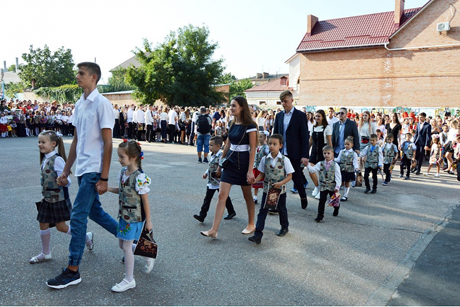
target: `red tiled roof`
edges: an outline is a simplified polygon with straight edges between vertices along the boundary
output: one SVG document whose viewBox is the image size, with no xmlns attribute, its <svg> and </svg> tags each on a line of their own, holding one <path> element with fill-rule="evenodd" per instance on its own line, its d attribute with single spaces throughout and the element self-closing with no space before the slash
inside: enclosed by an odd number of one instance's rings
<svg viewBox="0 0 460 307">
<path fill-rule="evenodd" d="M 349 17 L 322 21 L 318 21 L 315 25 L 311 34 L 306 34 L 297 48 L 297 52 L 308 52 L 321 51 L 333 49 L 382 45 L 389 42 L 389 37 L 396 31 L 413 17 L 422 8 L 415 8 L 405 10 L 399 27 L 394 24 L 394 11 L 388 12 Z"/>
<path fill-rule="evenodd" d="M 288 89 L 289 83 L 289 78 L 287 77 L 282 77 L 258 86 L 253 87 L 249 89 L 245 90 L 245 92 L 267 91 L 283 91 Z M 281 78 L 286 78 L 286 85 L 281 85 L 281 81 L 280 83 Z"/>
</svg>

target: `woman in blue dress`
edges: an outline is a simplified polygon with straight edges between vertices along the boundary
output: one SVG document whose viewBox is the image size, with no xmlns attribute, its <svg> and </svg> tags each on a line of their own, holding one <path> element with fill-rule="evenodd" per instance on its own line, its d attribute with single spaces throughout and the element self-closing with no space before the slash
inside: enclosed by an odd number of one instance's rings
<svg viewBox="0 0 460 307">
<path fill-rule="evenodd" d="M 228 166 L 224 169 L 218 168 L 215 176 L 221 176 L 221 181 L 219 189 L 219 195 L 213 225 L 210 230 L 201 232 L 202 235 L 216 239 L 217 237 L 218 228 L 224 213 L 226 200 L 227 200 L 232 185 L 240 185 L 247 206 L 248 216 L 248 226 L 241 232 L 244 234 L 249 234 L 255 231 L 255 226 L 254 220 L 255 214 L 255 205 L 252 197 L 251 184 L 254 183 L 253 166 L 257 144 L 257 125 L 253 120 L 248 105 L 247 100 L 243 97 L 237 96 L 232 99 L 230 109 L 231 114 L 234 118 L 229 125 L 228 140 L 225 145 L 222 156 L 228 158 Z"/>
</svg>

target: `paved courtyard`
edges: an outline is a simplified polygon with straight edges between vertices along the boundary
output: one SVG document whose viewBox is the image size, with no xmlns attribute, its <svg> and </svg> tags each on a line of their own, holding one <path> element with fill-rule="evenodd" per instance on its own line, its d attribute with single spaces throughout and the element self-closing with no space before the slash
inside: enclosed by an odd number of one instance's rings
<svg viewBox="0 0 460 307">
<path fill-rule="evenodd" d="M 30 266 L 27 260 L 41 250 L 35 203 L 41 196 L 39 173 L 39 154 L 36 138 L 0 139 L 2 178 L 0 182 L 0 225 L 2 248 L 0 252 L 0 305 L 7 305 L 386 305 L 435 234 L 442 229 L 459 202 L 459 186 L 455 176 L 442 174 L 440 178 L 415 176 L 409 182 L 395 178 L 388 187 L 381 186 L 381 177 L 376 195 L 365 195 L 362 188 L 351 189 L 348 202 L 343 203 L 338 217 L 332 217 L 332 208 L 326 208 L 324 223 L 315 223 L 317 201 L 310 196 L 313 188 L 308 185 L 309 205 L 306 210 L 301 210 L 299 196 L 288 192 L 287 203 L 290 225 L 288 234 L 281 239 L 274 234 L 279 230 L 278 216 L 268 216 L 262 245 L 254 245 L 240 232 L 246 225 L 247 215 L 240 187 L 233 187 L 231 195 L 238 215 L 232 220 L 222 222 L 217 241 L 202 237 L 199 232 L 211 227 L 217 195 L 215 195 L 208 217 L 202 225 L 192 217 L 198 213 L 206 191 L 206 182 L 201 177 L 207 166 L 197 163 L 196 147 L 155 143 L 143 145 L 144 156 L 143 169 L 152 179 L 150 198 L 154 236 L 159 246 L 158 258 L 151 274 L 143 274 L 144 259 L 136 258 L 134 275 L 137 283 L 137 288 L 121 294 L 111 293 L 110 288 L 123 278 L 124 268 L 120 262 L 122 253 L 115 238 L 93 222 L 88 221 L 88 230 L 95 234 L 95 249 L 91 252 L 86 251 L 80 268 L 82 281 L 79 285 L 60 290 L 49 289 L 45 283 L 67 265 L 69 236 L 52 229 L 51 246 L 53 261 Z M 116 218 L 119 196 L 108 193 L 100 197 L 105 210 Z M 108 185 L 116 185 L 116 177 L 120 167 L 114 149 Z M 73 201 L 78 187 L 76 178 L 72 176 L 71 198 Z M 68 150 L 72 138 L 66 138 L 65 143 Z M 114 140 L 115 150 L 120 140 Z"/>
</svg>

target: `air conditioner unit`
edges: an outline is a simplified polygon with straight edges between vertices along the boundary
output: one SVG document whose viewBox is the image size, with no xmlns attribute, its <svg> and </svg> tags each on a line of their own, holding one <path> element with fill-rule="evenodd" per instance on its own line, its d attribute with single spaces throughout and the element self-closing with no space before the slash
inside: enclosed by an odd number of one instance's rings
<svg viewBox="0 0 460 307">
<path fill-rule="evenodd" d="M 444 22 L 442 23 L 437 23 L 437 31 L 440 32 L 445 31 L 449 31 L 450 29 L 450 23 L 448 22 Z"/>
</svg>

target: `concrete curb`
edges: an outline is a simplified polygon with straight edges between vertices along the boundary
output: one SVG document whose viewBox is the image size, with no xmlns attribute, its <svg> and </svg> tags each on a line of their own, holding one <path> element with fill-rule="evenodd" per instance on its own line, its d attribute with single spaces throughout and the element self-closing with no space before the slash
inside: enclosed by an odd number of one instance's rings
<svg viewBox="0 0 460 307">
<path fill-rule="evenodd" d="M 411 270 L 422 253 L 430 243 L 437 233 L 443 230 L 452 217 L 452 213 L 460 204 L 456 204 L 451 206 L 445 216 L 422 234 L 421 238 L 412 246 L 404 260 L 402 260 L 375 292 L 372 293 L 364 305 L 367 306 L 386 306 L 393 296 L 402 282 L 408 277 Z"/>
</svg>

